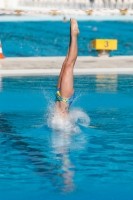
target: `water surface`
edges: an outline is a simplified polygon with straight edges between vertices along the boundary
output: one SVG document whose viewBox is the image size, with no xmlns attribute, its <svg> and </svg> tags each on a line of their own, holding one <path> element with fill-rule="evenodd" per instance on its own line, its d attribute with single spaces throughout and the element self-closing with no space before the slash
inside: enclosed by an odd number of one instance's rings
<svg viewBox="0 0 133 200">
<path fill-rule="evenodd" d="M 5 57 L 19 57 L 40 56 L 64 56 L 66 55 L 69 42 L 69 22 L 65 23 L 58 21 L 40 21 L 36 22 L 0 22 L 0 38 L 2 42 L 3 50 Z M 96 50 L 88 51 L 88 45 L 90 41 L 97 38 L 108 39 L 118 39 L 118 50 L 111 52 L 111 56 L 126 55 L 133 55 L 133 44 L 132 40 L 133 26 L 133 22 L 123 21 L 79 21 L 80 34 L 78 38 L 79 52 L 79 56 L 97 56 Z"/>
<path fill-rule="evenodd" d="M 75 125 L 80 129 L 76 133 L 72 130 L 68 132 L 54 130 L 48 127 L 49 106 L 54 102 L 55 96 L 54 96 L 57 77 L 21 77 L 1 78 L 0 107 L 0 194 L 0 199 L 5 200 L 37 199 L 42 200 L 45 198 L 54 199 L 86 199 L 97 200 L 101 199 L 116 200 L 132 200 L 133 198 L 133 111 L 133 76 L 117 75 L 98 75 L 94 76 L 79 76 L 75 77 L 75 89 L 78 97 L 71 108 L 75 113 L 79 111 L 86 114 L 90 119 L 90 125 L 85 127 L 80 124 L 78 120 Z"/>
</svg>

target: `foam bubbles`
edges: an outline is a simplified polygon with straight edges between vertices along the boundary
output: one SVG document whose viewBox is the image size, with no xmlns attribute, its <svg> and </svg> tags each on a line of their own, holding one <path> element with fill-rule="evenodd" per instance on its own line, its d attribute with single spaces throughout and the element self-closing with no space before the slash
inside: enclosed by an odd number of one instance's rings
<svg viewBox="0 0 133 200">
<path fill-rule="evenodd" d="M 48 118 L 47 122 L 49 127 L 55 130 L 65 133 L 78 133 L 82 130 L 80 130 L 80 126 L 88 127 L 90 123 L 90 119 L 88 115 L 82 110 L 78 108 L 74 108 L 70 110 L 67 117 L 63 118 L 60 115 L 57 111 L 56 111 L 54 103 L 49 106 L 48 113 Z"/>
<path fill-rule="evenodd" d="M 71 121 L 76 124 L 76 123 L 85 127 L 88 127 L 90 123 L 90 117 L 82 110 L 78 108 L 77 109 L 76 108 L 72 109 L 69 113 L 69 115 L 70 121 Z"/>
</svg>

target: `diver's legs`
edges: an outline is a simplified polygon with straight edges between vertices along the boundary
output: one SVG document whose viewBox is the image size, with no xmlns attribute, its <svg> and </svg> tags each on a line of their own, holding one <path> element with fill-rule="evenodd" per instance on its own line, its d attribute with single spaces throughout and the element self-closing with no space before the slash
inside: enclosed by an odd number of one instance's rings
<svg viewBox="0 0 133 200">
<path fill-rule="evenodd" d="M 61 81 L 64 69 L 66 62 L 67 61 L 70 49 L 71 38 L 70 41 L 67 54 L 65 59 L 62 65 L 62 66 L 58 80 L 58 82 L 56 88 L 60 88 L 61 86 Z M 71 25 L 70 27 L 70 35 L 71 33 Z"/>
<path fill-rule="evenodd" d="M 79 32 L 77 23 L 75 19 L 71 19 L 70 24 L 71 22 L 70 29 L 70 42 L 67 55 L 63 63 L 59 78 L 58 79 L 57 88 L 61 88 L 62 86 L 62 90 L 66 93 L 64 90 L 64 86 L 63 85 L 65 84 L 63 84 L 66 78 L 68 78 L 65 76 L 69 74 L 68 73 L 69 70 L 67 69 L 64 71 L 65 68 L 73 68 L 73 67 L 77 57 L 77 36 Z M 73 69 L 72 69 L 70 73 L 70 77 L 71 81 L 70 84 L 72 87 L 72 91 L 69 93 L 73 93 Z M 62 76 L 64 80 L 62 82 Z M 69 81 L 70 80 L 66 81 L 69 82 Z M 60 93 L 64 93 L 62 92 L 61 92 Z M 67 74 L 66 72 L 67 70 Z M 65 71 L 65 75 L 64 73 Z M 60 94 L 62 95 L 64 94 Z"/>
<path fill-rule="evenodd" d="M 69 98 L 73 93 L 74 92 L 73 85 L 73 68 L 77 58 L 78 51 L 77 40 L 77 36 L 79 32 L 77 23 L 75 19 L 71 19 L 71 25 L 70 42 L 69 51 L 66 59 L 64 63 L 63 64 L 63 70 L 60 83 L 60 92 L 61 96 L 65 98 Z"/>
<path fill-rule="evenodd" d="M 61 96 L 65 98 L 69 98 L 73 93 L 74 92 L 73 85 L 73 68 L 77 58 L 78 50 L 77 40 L 77 36 L 79 32 L 78 27 L 78 25 L 75 19 L 71 19 L 71 29 L 70 40 L 70 44 L 68 56 L 64 65 L 63 73 L 62 75 L 60 87 L 60 92 Z"/>
<path fill-rule="evenodd" d="M 68 58 L 69 49 L 68 48 L 68 52 L 66 57 L 63 63 L 60 73 L 58 80 L 58 82 L 56 88 L 60 88 L 61 86 L 61 82 L 62 76 L 66 62 Z"/>
</svg>

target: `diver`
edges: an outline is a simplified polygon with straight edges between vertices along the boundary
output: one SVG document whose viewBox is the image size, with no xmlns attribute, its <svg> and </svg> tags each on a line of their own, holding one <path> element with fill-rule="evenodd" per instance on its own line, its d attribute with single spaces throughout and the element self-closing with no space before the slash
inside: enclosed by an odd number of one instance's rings
<svg viewBox="0 0 133 200">
<path fill-rule="evenodd" d="M 67 22 L 67 20 L 65 16 L 64 15 L 62 22 Z"/>
<path fill-rule="evenodd" d="M 68 115 L 68 109 L 75 97 L 75 94 L 73 86 L 73 71 L 75 63 L 77 58 L 78 50 L 77 37 L 79 33 L 78 25 L 76 20 L 72 18 L 70 20 L 70 41 L 67 55 L 63 63 L 60 74 L 58 79 L 56 97 L 56 110 L 59 115 L 64 118 Z"/>
</svg>

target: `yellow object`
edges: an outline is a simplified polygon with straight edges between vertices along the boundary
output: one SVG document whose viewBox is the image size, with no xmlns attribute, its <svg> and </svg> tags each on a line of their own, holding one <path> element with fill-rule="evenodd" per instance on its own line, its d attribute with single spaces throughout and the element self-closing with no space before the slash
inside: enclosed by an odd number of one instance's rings
<svg viewBox="0 0 133 200">
<path fill-rule="evenodd" d="M 86 12 L 89 16 L 90 15 L 93 13 L 93 10 L 86 10 Z"/>
<path fill-rule="evenodd" d="M 127 13 L 127 9 L 123 10 L 120 10 L 120 12 L 122 15 L 126 15 Z"/>
<path fill-rule="evenodd" d="M 59 14 L 57 10 L 52 10 L 51 13 L 53 15 L 58 15 Z"/>
<path fill-rule="evenodd" d="M 21 12 L 23 11 L 19 10 L 15 10 L 15 11 L 17 15 L 21 15 Z"/>
<path fill-rule="evenodd" d="M 109 39 L 97 39 L 92 41 L 91 42 L 91 46 L 97 50 L 117 50 L 117 40 Z"/>
</svg>

